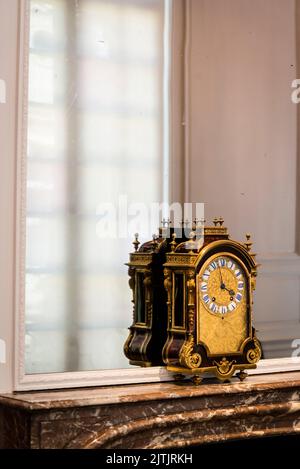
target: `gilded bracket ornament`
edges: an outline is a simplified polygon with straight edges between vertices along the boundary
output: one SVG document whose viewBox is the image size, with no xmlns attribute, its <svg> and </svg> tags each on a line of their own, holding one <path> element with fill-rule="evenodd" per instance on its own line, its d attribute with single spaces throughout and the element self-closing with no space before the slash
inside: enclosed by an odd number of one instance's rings
<svg viewBox="0 0 300 469">
<path fill-rule="evenodd" d="M 171 327 L 171 321 L 172 323 L 171 314 L 172 313 L 171 296 L 172 285 L 171 276 L 171 271 L 168 269 L 164 269 L 164 286 L 167 293 L 167 301 L 168 321 L 168 328 Z"/>
<path fill-rule="evenodd" d="M 202 359 L 200 354 L 196 353 L 194 353 L 194 338 L 192 334 L 190 334 L 187 341 L 185 341 L 180 350 L 179 355 L 179 361 L 181 366 L 190 368 L 191 369 L 195 369 L 200 367 Z"/>
<path fill-rule="evenodd" d="M 214 361 L 214 363 L 217 367 L 218 373 L 223 376 L 225 377 L 230 376 L 233 372 L 234 370 L 232 365 L 237 362 L 234 360 L 230 361 L 225 357 L 224 357 L 219 361 L 221 362 Z"/>
<path fill-rule="evenodd" d="M 194 319 L 195 311 L 195 282 L 194 273 L 191 269 L 187 273 L 188 307 L 188 339 L 184 343 L 181 348 L 179 354 L 179 361 L 181 365 L 187 367 L 191 369 L 195 369 L 200 367 L 202 361 L 201 354 L 194 352 L 194 333 L 195 317 Z"/>
<path fill-rule="evenodd" d="M 195 318 L 194 319 L 195 311 L 195 283 L 194 272 L 190 269 L 187 273 L 187 278 L 188 278 L 187 282 L 188 298 L 188 330 L 189 334 L 193 334 L 194 332 Z"/>
<path fill-rule="evenodd" d="M 260 360 L 262 353 L 260 344 L 256 337 L 255 339 L 254 337 L 254 348 L 253 348 L 249 350 L 248 351 L 246 355 L 247 360 L 250 364 L 254 364 L 258 362 Z"/>
</svg>

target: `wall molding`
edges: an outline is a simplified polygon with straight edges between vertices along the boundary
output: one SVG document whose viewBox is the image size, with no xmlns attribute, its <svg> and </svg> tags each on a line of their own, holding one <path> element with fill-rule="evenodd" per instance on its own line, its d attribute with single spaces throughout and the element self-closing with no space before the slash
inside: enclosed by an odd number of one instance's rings
<svg viewBox="0 0 300 469">
<path fill-rule="evenodd" d="M 285 316 L 280 320 L 256 321 L 255 324 L 260 339 L 263 343 L 263 348 L 265 355 L 271 358 L 278 356 L 279 354 L 283 356 L 290 356 L 294 350 L 291 347 L 292 341 L 300 336 L 300 311 L 299 314 L 299 319 L 290 319 Z M 295 252 L 283 252 L 281 253 L 268 253 L 262 254 L 256 259 L 261 265 L 258 274 L 261 279 L 290 279 L 299 282 L 299 290 L 300 288 L 300 256 Z"/>
<path fill-rule="evenodd" d="M 280 253 L 267 253 L 257 256 L 257 261 L 260 265 L 258 272 L 258 276 L 277 276 L 279 275 L 300 276 L 300 256 L 295 252 L 284 252 Z"/>
</svg>

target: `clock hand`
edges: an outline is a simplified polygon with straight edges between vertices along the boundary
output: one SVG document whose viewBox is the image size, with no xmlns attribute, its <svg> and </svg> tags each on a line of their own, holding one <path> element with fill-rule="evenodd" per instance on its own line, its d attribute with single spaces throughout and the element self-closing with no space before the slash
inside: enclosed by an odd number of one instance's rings
<svg viewBox="0 0 300 469">
<path fill-rule="evenodd" d="M 226 286 L 223 281 L 222 274 L 220 266 L 218 266 L 219 273 L 221 282 L 220 288 L 223 290 L 224 290 L 228 291 L 231 296 L 234 296 L 235 294 L 235 292 L 231 289 L 226 288 Z"/>
<path fill-rule="evenodd" d="M 228 291 L 231 296 L 234 296 L 235 294 L 235 293 L 232 289 L 228 289 L 224 283 L 222 282 L 220 286 L 221 289 L 224 290 Z"/>
<path fill-rule="evenodd" d="M 221 266 L 218 266 L 219 274 L 220 275 L 221 285 L 220 284 L 221 289 L 225 289 L 225 285 L 223 281 L 222 274 L 220 267 Z"/>
<path fill-rule="evenodd" d="M 225 287 L 224 289 L 229 292 L 230 295 L 233 296 L 235 295 L 235 292 L 231 289 L 229 289 Z"/>
</svg>

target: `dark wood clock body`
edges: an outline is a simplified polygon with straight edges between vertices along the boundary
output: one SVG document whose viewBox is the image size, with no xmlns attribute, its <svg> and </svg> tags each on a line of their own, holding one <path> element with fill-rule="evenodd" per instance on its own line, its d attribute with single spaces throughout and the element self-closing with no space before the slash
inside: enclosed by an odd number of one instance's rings
<svg viewBox="0 0 300 469">
<path fill-rule="evenodd" d="M 166 254 L 171 251 L 172 234 L 175 233 L 180 241 L 186 240 L 183 230 L 178 230 L 171 228 L 165 230 L 160 230 L 160 235 L 158 239 L 145 243 L 135 252 L 130 254 L 130 262 L 127 264 L 129 268 L 129 284 L 132 291 L 133 315 L 133 320 L 132 324 L 129 328 L 129 334 L 124 346 L 124 352 L 131 364 L 142 366 L 156 366 L 163 365 L 162 350 L 167 338 L 167 294 L 164 284 L 164 268 L 163 266 L 166 261 Z"/>
</svg>

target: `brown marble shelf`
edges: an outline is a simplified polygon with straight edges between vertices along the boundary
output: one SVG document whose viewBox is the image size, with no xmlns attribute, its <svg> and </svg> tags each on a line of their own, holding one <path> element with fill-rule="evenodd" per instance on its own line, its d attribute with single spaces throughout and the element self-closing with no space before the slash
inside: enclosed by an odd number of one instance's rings
<svg viewBox="0 0 300 469">
<path fill-rule="evenodd" d="M 300 433 L 300 372 L 251 376 L 243 383 L 234 379 L 229 383 L 221 383 L 211 380 L 204 381 L 199 387 L 188 381 L 177 383 L 173 382 L 65 390 L 32 392 L 8 394 L 0 396 L 0 448 L 156 448 L 181 447 L 210 442 L 271 435 L 294 434 Z"/>
</svg>

